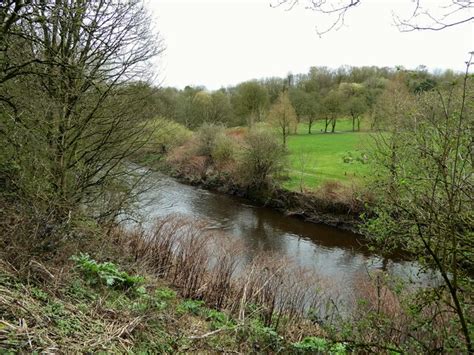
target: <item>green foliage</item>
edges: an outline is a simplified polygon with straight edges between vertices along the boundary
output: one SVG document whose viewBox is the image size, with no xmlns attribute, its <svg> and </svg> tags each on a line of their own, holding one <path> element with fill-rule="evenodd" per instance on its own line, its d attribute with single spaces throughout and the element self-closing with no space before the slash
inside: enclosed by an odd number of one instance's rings
<svg viewBox="0 0 474 355">
<path fill-rule="evenodd" d="M 144 282 L 144 278 L 140 276 L 132 276 L 124 271 L 119 271 L 118 266 L 110 262 L 98 263 L 87 254 L 82 253 L 78 255 L 72 256 L 71 259 L 76 262 L 77 267 L 84 273 L 87 281 L 91 284 L 104 284 L 108 287 L 127 289 L 133 289 L 140 292 L 139 285 Z"/>
<path fill-rule="evenodd" d="M 229 136 L 224 133 L 222 133 L 215 136 L 214 143 L 211 150 L 211 156 L 214 162 L 218 164 L 228 163 L 232 161 L 235 157 L 236 152 L 238 149 L 236 142 Z"/>
<path fill-rule="evenodd" d="M 211 330 L 219 329 L 225 327 L 230 327 L 234 326 L 234 323 L 230 317 L 225 313 L 213 309 L 209 309 L 205 312 L 206 320 L 210 321 L 210 326 Z"/>
<path fill-rule="evenodd" d="M 200 127 L 196 133 L 198 144 L 196 154 L 211 157 L 215 146 L 216 138 L 224 134 L 224 126 L 210 123 L 204 123 Z"/>
<path fill-rule="evenodd" d="M 335 354 L 339 355 L 342 354 L 346 354 L 346 349 L 344 345 L 340 343 L 332 344 L 327 340 L 323 338 L 317 337 L 305 337 L 302 341 L 298 342 L 292 344 L 292 347 L 299 352 L 307 353 L 331 354 Z"/>
<path fill-rule="evenodd" d="M 246 120 L 249 127 L 251 127 L 260 120 L 267 105 L 269 97 L 266 88 L 256 81 L 250 81 L 239 84 L 236 88 L 235 93 L 232 98 L 232 103 L 236 114 Z"/>
<path fill-rule="evenodd" d="M 163 154 L 169 151 L 173 148 L 182 145 L 192 136 L 192 132 L 184 126 L 174 121 L 162 117 L 158 117 L 151 120 L 148 128 L 152 135 L 144 147 L 140 150 L 140 154 L 148 152 L 152 152 L 158 155 Z"/>
<path fill-rule="evenodd" d="M 283 337 L 278 334 L 273 328 L 265 326 L 258 318 L 254 319 L 251 319 L 249 323 L 244 326 L 239 328 L 239 336 L 244 339 L 256 350 L 263 352 L 270 350 L 278 352 L 284 349 L 284 341 Z"/>
<path fill-rule="evenodd" d="M 157 288 L 155 291 L 155 297 L 159 300 L 165 301 L 169 301 L 175 299 L 177 294 L 176 293 L 175 291 L 168 288 Z"/>
<path fill-rule="evenodd" d="M 47 302 L 49 298 L 49 295 L 41 289 L 36 287 L 32 287 L 30 291 L 33 296 L 34 297 L 39 300 L 44 301 L 42 302 Z"/>
<path fill-rule="evenodd" d="M 176 308 L 176 313 L 182 315 L 187 313 L 195 315 L 199 315 L 202 309 L 203 304 L 204 306 L 204 301 L 187 299 L 189 300 L 185 300 L 179 304 Z"/>
<path fill-rule="evenodd" d="M 249 132 L 245 139 L 245 144 L 240 155 L 239 164 L 239 169 L 243 184 L 253 188 L 259 189 L 271 185 L 272 181 L 278 178 L 278 175 L 282 173 L 285 161 L 284 159 L 286 152 L 284 148 L 272 132 L 265 130 L 254 130 Z"/>
<path fill-rule="evenodd" d="M 379 102 L 381 111 L 380 121 L 387 131 L 377 136 L 377 148 L 374 155 L 377 174 L 373 178 L 370 187 L 376 197 L 372 217 L 365 225 L 365 233 L 370 236 L 372 242 L 385 252 L 396 249 L 405 251 L 416 257 L 419 265 L 430 273 L 437 272 L 439 280 L 427 286 L 406 300 L 405 311 L 410 318 L 404 331 L 417 339 L 420 344 L 402 344 L 408 349 L 423 346 L 432 351 L 463 352 L 474 352 L 472 333 L 472 319 L 473 309 L 468 294 L 472 294 L 472 270 L 474 263 L 472 256 L 472 232 L 474 224 L 473 193 L 472 125 L 474 118 L 472 100 L 465 100 L 473 95 L 474 88 L 467 70 L 463 84 L 451 83 L 447 86 L 420 92 L 415 96 L 408 92 L 402 75 L 388 85 Z M 449 318 L 431 313 L 435 308 L 448 309 Z M 390 327 L 378 322 L 379 327 L 387 332 Z M 378 323 L 369 319 L 371 326 Z M 392 319 L 386 319 L 388 325 Z"/>
</svg>

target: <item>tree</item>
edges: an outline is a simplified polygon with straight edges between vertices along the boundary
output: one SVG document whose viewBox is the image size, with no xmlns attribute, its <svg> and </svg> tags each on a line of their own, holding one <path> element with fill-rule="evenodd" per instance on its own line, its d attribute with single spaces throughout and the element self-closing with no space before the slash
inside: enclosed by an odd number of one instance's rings
<svg viewBox="0 0 474 355">
<path fill-rule="evenodd" d="M 147 113 L 142 109 L 150 94 L 144 87 L 131 83 L 147 79 L 148 61 L 163 51 L 163 44 L 152 29 L 150 16 L 140 1 L 115 2 L 75 1 L 21 1 L 22 6 L 14 25 L 16 40 L 22 43 L 21 47 L 15 46 L 12 38 L 2 53 L 3 64 L 21 69 L 23 74 L 12 81 L 4 81 L 0 89 L 2 97 L 8 96 L 12 104 L 2 105 L 2 124 L 9 138 L 2 141 L 12 153 L 19 172 L 14 184 L 31 199 L 36 190 L 42 192 L 35 195 L 48 205 L 46 213 L 60 221 L 67 220 L 67 215 L 82 206 L 117 197 L 111 191 L 127 181 L 126 159 L 140 149 L 147 137 L 144 133 Z M 93 210 L 97 217 L 113 212 Z M 16 119 L 11 121 L 8 113 L 14 111 Z"/>
<path fill-rule="evenodd" d="M 211 109 L 210 118 L 211 118 L 210 122 L 228 124 L 232 123 L 232 108 L 229 95 L 225 90 L 219 90 L 211 93 Z"/>
<path fill-rule="evenodd" d="M 447 334 L 438 334 L 440 338 L 445 340 L 446 348 L 437 350 L 470 353 L 474 351 L 472 340 L 472 269 L 474 262 L 472 251 L 474 220 L 473 208 L 474 202 L 472 139 L 472 126 L 474 122 L 474 107 L 470 98 L 474 93 L 474 88 L 469 70 L 472 59 L 471 55 L 463 81 L 417 94 L 417 100 L 408 106 L 392 103 L 390 118 L 377 140 L 378 145 L 376 160 L 378 174 L 371 188 L 378 197 L 375 217 L 369 220 L 367 229 L 374 241 L 385 248 L 401 248 L 416 256 L 421 266 L 438 271 L 443 282 L 420 291 L 420 298 L 413 298 L 419 313 L 419 328 L 438 321 L 447 314 L 456 317 L 454 332 L 449 333 L 449 327 L 444 330 Z M 395 97 L 401 99 L 399 103 L 405 102 L 406 93 L 399 87 L 387 88 Z M 434 306 L 442 311 L 432 315 L 424 310 Z"/>
<path fill-rule="evenodd" d="M 469 23 L 474 21 L 474 17 L 471 11 L 474 7 L 474 2 L 470 0 L 445 0 L 443 4 L 431 4 L 426 0 L 415 0 L 413 10 L 408 18 L 402 18 L 398 15 L 394 14 L 395 23 L 401 31 L 428 30 L 439 31 L 451 27 Z M 305 8 L 310 9 L 316 13 L 332 18 L 332 23 L 327 27 L 318 31 L 319 36 L 333 30 L 340 29 L 344 24 L 346 14 L 352 9 L 364 3 L 364 0 L 331 0 L 327 1 L 317 0 L 308 0 L 304 1 L 296 0 L 276 0 L 272 2 L 272 6 L 276 7 L 284 5 L 289 9 L 304 3 Z M 442 13 L 438 10 L 442 8 Z"/>
<path fill-rule="evenodd" d="M 177 89 L 169 87 L 161 88 L 155 92 L 154 97 L 154 104 L 156 107 L 157 112 L 157 116 L 163 117 L 167 119 L 178 120 L 177 113 L 178 109 L 177 104 L 179 93 Z"/>
<path fill-rule="evenodd" d="M 194 128 L 198 127 L 201 122 L 196 119 L 195 112 L 194 100 L 196 95 L 200 92 L 205 88 L 197 87 L 186 86 L 178 95 L 177 99 L 176 118 L 178 122 L 182 124 L 187 128 Z"/>
<path fill-rule="evenodd" d="M 290 133 L 292 128 L 297 125 L 296 113 L 292 105 L 287 92 L 281 93 L 276 103 L 272 105 L 268 114 L 268 121 L 275 127 L 280 131 L 282 138 L 283 142 L 283 146 L 286 147 L 287 138 Z"/>
<path fill-rule="evenodd" d="M 331 90 L 324 98 L 322 101 L 322 112 L 324 113 L 325 121 L 325 128 L 324 132 L 327 133 L 328 127 L 331 123 L 331 132 L 334 134 L 337 121 L 337 117 L 339 116 L 342 111 L 342 103 L 341 99 L 342 99 L 341 95 L 338 90 Z"/>
<path fill-rule="evenodd" d="M 298 123 L 304 119 L 308 124 L 308 134 L 312 134 L 312 127 L 317 118 L 319 111 L 320 99 L 316 92 L 307 92 L 303 90 L 298 88 L 293 88 L 289 93 L 291 101 L 297 115 Z"/>
<path fill-rule="evenodd" d="M 285 79 L 276 77 L 270 77 L 272 78 L 267 78 L 262 80 L 261 82 L 263 86 L 264 86 L 268 93 L 269 99 L 269 103 L 272 104 L 277 100 L 280 94 L 284 89 L 285 85 Z"/>
<path fill-rule="evenodd" d="M 261 120 L 268 102 L 268 93 L 264 87 L 256 81 L 249 81 L 238 85 L 235 93 L 233 97 L 233 106 L 239 116 L 246 118 L 249 127 L 252 128 L 255 122 Z"/>
<path fill-rule="evenodd" d="M 361 117 L 368 109 L 364 93 L 364 89 L 363 85 L 355 83 L 341 83 L 339 87 L 343 100 L 344 104 L 343 108 L 346 114 L 350 116 L 352 120 L 352 130 L 355 131 L 355 125 L 357 121 L 357 130 L 360 131 L 360 121 Z"/>
</svg>

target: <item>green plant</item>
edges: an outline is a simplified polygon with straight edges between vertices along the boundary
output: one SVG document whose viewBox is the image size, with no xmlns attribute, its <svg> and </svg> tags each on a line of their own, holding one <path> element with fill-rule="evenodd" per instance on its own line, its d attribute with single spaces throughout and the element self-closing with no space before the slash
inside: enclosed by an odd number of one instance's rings
<svg viewBox="0 0 474 355">
<path fill-rule="evenodd" d="M 199 315 L 201 308 L 204 304 L 204 301 L 196 300 L 185 300 L 177 306 L 176 311 L 178 314 L 182 315 L 186 313 L 189 313 L 195 315 Z"/>
<path fill-rule="evenodd" d="M 144 281 L 144 278 L 140 276 L 132 276 L 124 271 L 119 271 L 118 266 L 110 262 L 98 263 L 87 254 L 81 254 L 70 257 L 75 262 L 77 266 L 84 274 L 88 282 L 93 285 L 101 283 L 109 287 L 138 290 L 138 286 Z"/>
<path fill-rule="evenodd" d="M 49 295 L 41 289 L 36 287 L 32 287 L 31 290 L 31 294 L 37 299 L 44 302 L 48 301 Z"/>
<path fill-rule="evenodd" d="M 323 338 L 317 337 L 310 336 L 312 337 L 305 337 L 301 342 L 292 343 L 292 347 L 299 352 L 321 353 L 328 354 L 326 353 L 333 354 L 345 354 L 346 352 L 344 344 L 340 343 L 332 344 Z"/>
<path fill-rule="evenodd" d="M 273 133 L 265 130 L 255 130 L 248 133 L 245 139 L 244 145 L 239 158 L 239 176 L 243 184 L 249 187 L 256 188 L 257 190 L 270 185 L 284 170 L 285 164 L 285 157 L 286 151 Z"/>
<path fill-rule="evenodd" d="M 267 350 L 272 350 L 277 352 L 283 350 L 283 337 L 278 334 L 273 328 L 265 326 L 258 318 L 256 319 L 252 319 L 248 324 L 243 327 L 239 328 L 240 338 L 251 344 L 254 349 L 264 352 Z"/>
<path fill-rule="evenodd" d="M 212 152 L 214 148 L 216 141 L 216 137 L 220 136 L 224 134 L 224 126 L 211 123 L 204 123 L 198 130 L 196 133 L 198 146 L 197 147 L 197 154 L 205 156 L 212 157 Z"/>
<path fill-rule="evenodd" d="M 234 139 L 223 132 L 220 132 L 214 139 L 213 145 L 211 149 L 211 156 L 214 162 L 220 164 L 226 163 L 234 159 L 234 156 L 237 149 L 237 145 Z"/>
<path fill-rule="evenodd" d="M 210 324 L 211 330 L 214 330 L 225 327 L 229 327 L 233 326 L 233 322 L 232 321 L 227 314 L 224 313 L 213 309 L 209 309 L 208 311 L 207 309 L 206 319 L 211 322 Z"/>
<path fill-rule="evenodd" d="M 164 287 L 165 288 L 159 288 L 155 290 L 155 297 L 160 300 L 164 301 L 168 301 L 176 298 L 176 292 L 168 288 Z"/>
</svg>

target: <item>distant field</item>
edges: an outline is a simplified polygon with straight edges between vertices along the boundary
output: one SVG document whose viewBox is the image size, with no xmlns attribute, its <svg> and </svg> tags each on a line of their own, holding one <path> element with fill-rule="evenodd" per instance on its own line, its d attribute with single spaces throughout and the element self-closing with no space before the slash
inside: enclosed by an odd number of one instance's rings
<svg viewBox="0 0 474 355">
<path fill-rule="evenodd" d="M 329 180 L 334 180 L 349 184 L 353 181 L 360 183 L 369 175 L 369 164 L 361 162 L 369 156 L 371 138 L 369 132 L 352 132 L 352 122 L 348 120 L 339 120 L 336 129 L 337 133 L 321 133 L 322 123 L 318 122 L 313 128 L 313 134 L 307 134 L 307 125 L 301 124 L 298 128 L 298 134 L 289 136 L 288 145 L 290 165 L 289 175 L 290 179 L 284 183 L 284 187 L 293 190 L 300 190 L 301 180 L 303 186 L 310 189 L 317 187 L 322 183 Z"/>
</svg>

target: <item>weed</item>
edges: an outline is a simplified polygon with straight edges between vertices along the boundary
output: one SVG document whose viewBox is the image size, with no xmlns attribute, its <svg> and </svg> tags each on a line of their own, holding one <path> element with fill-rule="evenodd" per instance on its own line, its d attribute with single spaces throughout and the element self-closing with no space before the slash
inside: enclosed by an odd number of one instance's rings
<svg viewBox="0 0 474 355">
<path fill-rule="evenodd" d="M 204 305 L 204 301 L 194 300 L 193 300 L 187 299 L 189 300 L 185 300 L 177 306 L 176 310 L 177 314 L 182 315 L 187 313 L 195 315 L 199 315 L 202 307 Z"/>
<path fill-rule="evenodd" d="M 41 289 L 36 287 L 32 287 L 30 291 L 33 297 L 41 301 L 46 302 L 48 301 L 49 295 Z"/>
<path fill-rule="evenodd" d="M 91 290 L 85 287 L 85 286 L 82 280 L 78 279 L 74 279 L 68 287 L 67 289 L 67 293 L 71 296 L 77 299 L 88 300 L 95 300 L 97 296 L 94 292 L 91 292 Z"/>
<path fill-rule="evenodd" d="M 292 347 L 299 352 L 317 353 L 332 354 L 337 354 L 337 355 L 346 353 L 345 346 L 340 343 L 332 344 L 323 338 L 317 337 L 305 337 L 302 341 L 298 342 L 292 344 Z"/>
<path fill-rule="evenodd" d="M 176 292 L 170 289 L 165 287 L 166 288 L 159 288 L 155 290 L 155 297 L 159 300 L 163 301 L 167 301 L 172 300 L 176 298 Z"/>
<path fill-rule="evenodd" d="M 246 338 L 246 342 L 252 346 L 254 350 L 261 352 L 265 352 L 269 350 L 277 352 L 281 351 L 284 347 L 283 341 L 284 341 L 283 337 L 278 334 L 272 327 L 268 327 L 263 324 L 259 319 L 252 319 L 246 326 L 239 328 L 239 335 L 242 340 Z"/>
<path fill-rule="evenodd" d="M 112 287 L 126 289 L 136 289 L 144 280 L 144 278 L 140 276 L 132 276 L 123 271 L 119 271 L 117 266 L 113 263 L 110 262 L 98 263 L 87 254 L 81 254 L 70 257 L 84 274 L 88 282 L 93 285 L 101 283 L 106 285 L 108 287 Z"/>
<path fill-rule="evenodd" d="M 214 330 L 219 329 L 225 327 L 231 327 L 235 324 L 234 323 L 227 314 L 224 313 L 213 309 L 209 309 L 206 313 L 206 320 L 210 321 L 210 326 L 211 330 Z"/>
</svg>

